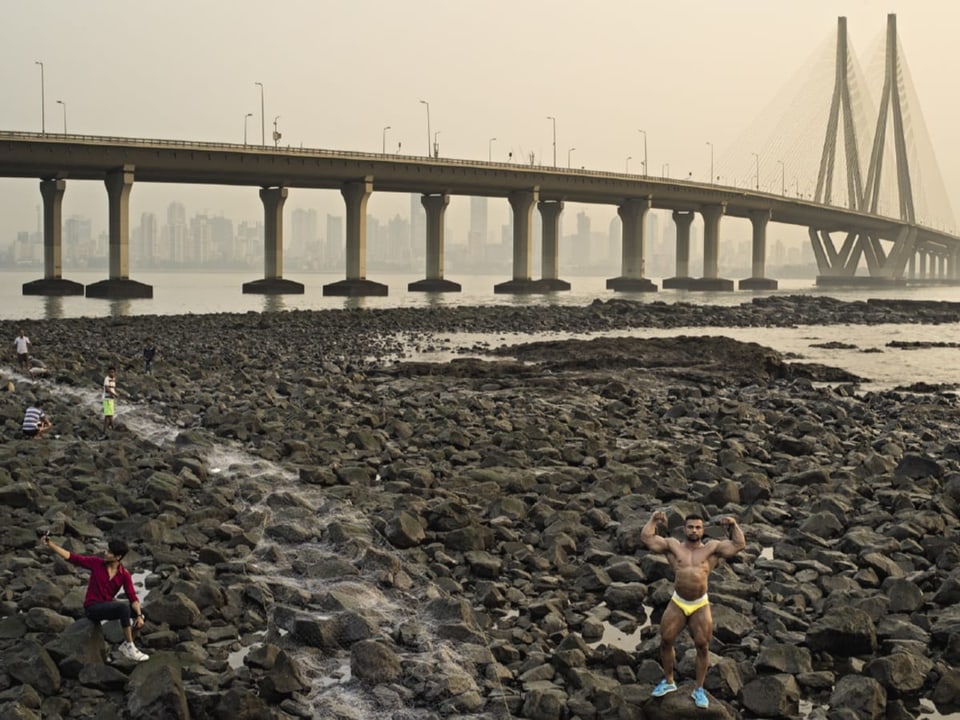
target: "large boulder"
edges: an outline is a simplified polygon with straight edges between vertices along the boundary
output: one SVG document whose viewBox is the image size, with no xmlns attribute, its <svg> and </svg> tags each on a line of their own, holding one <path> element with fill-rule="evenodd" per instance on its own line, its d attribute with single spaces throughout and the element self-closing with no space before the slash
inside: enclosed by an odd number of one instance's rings
<svg viewBox="0 0 960 720">
<path fill-rule="evenodd" d="M 352 645 L 350 655 L 352 676 L 371 685 L 394 682 L 399 679 L 401 672 L 400 658 L 394 649 L 376 640 L 369 639 L 357 642 Z"/>
<path fill-rule="evenodd" d="M 853 711 L 860 720 L 880 720 L 885 717 L 885 711 L 887 703 L 887 693 L 881 684 L 875 679 L 859 675 L 846 675 L 838 681 L 830 697 L 829 704 L 832 709 Z"/>
<path fill-rule="evenodd" d="M 877 650 L 876 629 L 872 620 L 865 611 L 847 606 L 838 606 L 811 624 L 806 633 L 807 644 L 813 651 L 824 651 L 834 655 L 846 657 L 871 654 Z"/>
<path fill-rule="evenodd" d="M 131 717 L 154 718 L 166 718 L 170 720 L 189 720 L 190 714 L 184 690 L 180 666 L 174 658 L 155 658 L 150 661 L 138 665 L 130 675 L 127 698 L 127 709 Z"/>
<path fill-rule="evenodd" d="M 741 699 L 745 708 L 754 714 L 763 717 L 789 717 L 796 716 L 799 710 L 800 688 L 792 675 L 781 673 L 781 674 L 760 676 L 746 684 L 741 691 Z"/>
<path fill-rule="evenodd" d="M 911 653 L 901 652 L 896 652 L 888 656 L 874 659 L 865 666 L 864 673 L 877 680 L 889 691 L 898 695 L 913 693 L 919 690 L 923 687 L 930 672 L 933 667 L 933 662 L 928 658 Z"/>
</svg>

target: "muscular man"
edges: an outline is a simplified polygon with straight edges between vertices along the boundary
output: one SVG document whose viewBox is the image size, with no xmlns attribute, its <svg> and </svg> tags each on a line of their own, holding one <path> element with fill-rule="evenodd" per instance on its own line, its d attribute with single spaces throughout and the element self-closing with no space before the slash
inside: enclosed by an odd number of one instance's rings
<svg viewBox="0 0 960 720">
<path fill-rule="evenodd" d="M 140 629 L 144 623 L 141 607 L 130 573 L 120 562 L 128 550 L 127 542 L 117 539 L 110 540 L 103 557 L 78 555 L 71 552 L 51 541 L 45 534 L 40 542 L 69 563 L 85 568 L 91 572 L 84 601 L 84 611 L 87 618 L 95 622 L 115 619 L 120 621 L 126 640 L 119 648 L 120 655 L 136 662 L 148 660 L 149 656 L 139 650 L 133 642 L 133 628 Z M 128 602 L 115 601 L 115 597 L 121 588 L 126 592 Z"/>
<path fill-rule="evenodd" d="M 696 686 L 691 696 L 699 708 L 708 708 L 709 702 L 703 687 L 708 668 L 709 646 L 712 637 L 713 623 L 707 592 L 709 575 L 721 559 L 731 559 L 746 547 L 744 535 L 735 518 L 729 516 L 721 518 L 720 523 L 727 530 L 728 540 L 703 543 L 704 527 L 703 519 L 697 515 L 687 515 L 684 524 L 685 541 L 681 542 L 673 537 L 662 537 L 657 534 L 657 524 L 667 525 L 666 512 L 656 510 L 641 531 L 641 540 L 650 551 L 665 554 L 675 574 L 674 593 L 662 616 L 660 627 L 661 643 L 661 661 L 665 677 L 652 692 L 653 697 L 660 697 L 678 689 L 674 681 L 675 655 L 674 642 L 686 625 L 696 646 Z"/>
</svg>

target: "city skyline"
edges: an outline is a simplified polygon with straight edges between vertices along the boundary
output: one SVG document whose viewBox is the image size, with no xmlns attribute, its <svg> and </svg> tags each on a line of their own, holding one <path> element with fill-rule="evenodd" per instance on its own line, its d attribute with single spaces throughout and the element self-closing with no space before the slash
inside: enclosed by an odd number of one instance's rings
<svg viewBox="0 0 960 720">
<path fill-rule="evenodd" d="M 250 222 L 204 211 L 189 212 L 183 202 L 174 199 L 161 213 L 144 212 L 130 222 L 130 253 L 133 273 L 161 269 L 258 269 L 263 266 L 263 221 Z M 285 259 L 287 271 L 342 271 L 345 238 L 343 216 L 326 213 L 324 219 L 316 208 L 286 207 Z M 490 226 L 487 198 L 473 197 L 468 232 L 460 232 L 445 224 L 447 267 L 453 272 L 485 271 L 510 274 L 512 259 L 512 223 Z M 409 214 L 398 213 L 386 219 L 367 213 L 368 268 L 373 272 L 395 270 L 422 273 L 425 260 L 424 229 L 425 215 L 417 194 L 410 194 Z M 621 224 L 617 215 L 601 225 L 594 225 L 589 214 L 582 210 L 560 217 L 560 263 L 562 274 L 616 274 L 620 261 Z M 63 218 L 63 266 L 65 271 L 106 268 L 108 247 L 106 227 L 95 227 L 91 218 L 75 214 Z M 647 216 L 646 264 L 651 276 L 666 277 L 673 273 L 675 261 L 675 229 L 669 211 L 651 210 Z M 43 267 L 42 228 L 38 225 L 34 230 L 21 230 L 8 248 L 0 247 L 0 267 Z M 773 233 L 769 242 L 770 267 L 785 270 L 791 278 L 804 267 L 813 268 L 812 249 Z M 748 273 L 752 251 L 749 232 L 731 236 L 720 267 L 735 276 Z M 535 274 L 540 272 L 541 225 L 538 213 L 533 214 L 532 264 Z M 696 221 L 691 230 L 691 269 L 699 270 L 703 228 Z"/>
</svg>

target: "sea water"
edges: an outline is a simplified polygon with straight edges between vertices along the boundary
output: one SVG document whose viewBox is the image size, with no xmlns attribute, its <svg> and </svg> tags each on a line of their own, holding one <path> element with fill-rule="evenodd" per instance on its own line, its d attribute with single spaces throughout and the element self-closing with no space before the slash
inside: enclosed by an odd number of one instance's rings
<svg viewBox="0 0 960 720">
<path fill-rule="evenodd" d="M 343 279 L 340 275 L 317 273 L 290 276 L 306 286 L 303 295 L 262 296 L 242 294 L 242 283 L 258 278 L 252 273 L 139 273 L 134 278 L 154 287 L 153 299 L 109 300 L 80 297 L 42 297 L 21 295 L 22 284 L 40 276 L 36 271 L 4 271 L 0 273 L 0 319 L 22 321 L 28 336 L 42 342 L 44 318 L 267 312 L 331 309 L 458 306 L 585 306 L 597 299 L 619 298 L 639 302 L 690 303 L 732 306 L 750 302 L 755 297 L 803 294 L 834 297 L 843 301 L 863 301 L 872 298 L 960 302 L 960 288 L 946 285 L 886 288 L 817 288 L 813 279 L 782 280 L 776 291 L 701 292 L 665 290 L 653 293 L 616 293 L 605 289 L 605 278 L 597 276 L 572 276 L 570 291 L 531 295 L 497 295 L 492 287 L 507 278 L 487 275 L 454 278 L 464 286 L 460 293 L 431 293 L 407 292 L 407 284 L 421 278 L 415 275 L 369 275 L 369 279 L 389 285 L 389 296 L 349 298 L 323 296 L 323 285 Z M 960 325 L 800 325 L 794 328 L 672 328 L 668 330 L 640 328 L 604 334 L 639 337 L 660 337 L 682 335 L 722 335 L 746 342 L 755 342 L 804 361 L 835 365 L 870 381 L 863 388 L 879 390 L 918 382 L 960 384 L 960 349 L 945 347 L 929 347 L 907 350 L 888 347 L 889 341 L 920 342 L 960 342 Z M 437 337 L 445 349 L 420 352 L 413 347 L 407 358 L 442 361 L 464 353 L 464 349 L 484 344 L 492 346 L 542 339 L 585 338 L 599 334 L 537 334 L 513 333 L 480 335 L 457 333 Z M 64 277 L 86 284 L 104 279 L 102 272 L 64 273 Z M 852 345 L 851 349 L 817 347 L 833 343 Z"/>
</svg>

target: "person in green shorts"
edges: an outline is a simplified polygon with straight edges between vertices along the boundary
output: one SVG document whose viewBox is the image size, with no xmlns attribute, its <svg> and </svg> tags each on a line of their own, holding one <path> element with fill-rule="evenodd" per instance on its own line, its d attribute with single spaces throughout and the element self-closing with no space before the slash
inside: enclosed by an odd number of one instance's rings
<svg viewBox="0 0 960 720">
<path fill-rule="evenodd" d="M 115 404 L 115 400 L 117 396 L 116 385 L 116 367 L 110 366 L 103 383 L 103 432 L 114 427 Z"/>
</svg>

